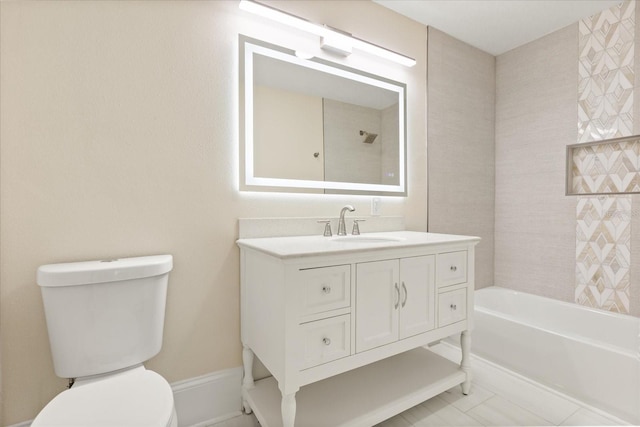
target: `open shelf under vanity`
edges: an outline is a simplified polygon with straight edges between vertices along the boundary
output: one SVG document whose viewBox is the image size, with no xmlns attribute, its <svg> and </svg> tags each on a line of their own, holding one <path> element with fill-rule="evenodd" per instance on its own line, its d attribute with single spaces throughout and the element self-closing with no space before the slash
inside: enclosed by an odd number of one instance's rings
<svg viewBox="0 0 640 427">
<path fill-rule="evenodd" d="M 296 425 L 307 427 L 325 427 L 370 426 L 381 422 L 461 383 L 465 380 L 465 374 L 458 365 L 424 348 L 417 348 L 327 379 L 304 386 L 296 395 L 297 408 L 296 415 Z M 281 396 L 277 382 L 272 376 L 255 382 L 255 388 L 248 391 L 248 400 L 262 427 L 282 427 Z"/>
</svg>

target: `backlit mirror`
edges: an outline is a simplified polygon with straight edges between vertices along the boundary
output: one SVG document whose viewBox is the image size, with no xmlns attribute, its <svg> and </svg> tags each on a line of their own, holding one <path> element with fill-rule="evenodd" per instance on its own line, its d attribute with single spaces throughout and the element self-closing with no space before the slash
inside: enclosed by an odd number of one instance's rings
<svg viewBox="0 0 640 427">
<path fill-rule="evenodd" d="M 241 159 L 241 189 L 249 191 L 284 191 L 349 194 L 406 195 L 405 85 L 397 82 L 316 58 L 304 59 L 297 56 L 293 51 L 242 36 L 240 40 L 241 76 L 241 135 L 244 141 Z"/>
</svg>

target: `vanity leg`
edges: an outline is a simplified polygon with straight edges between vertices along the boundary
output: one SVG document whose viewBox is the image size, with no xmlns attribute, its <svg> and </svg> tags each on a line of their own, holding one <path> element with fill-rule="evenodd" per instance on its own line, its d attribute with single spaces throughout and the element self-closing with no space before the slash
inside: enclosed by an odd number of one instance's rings
<svg viewBox="0 0 640 427">
<path fill-rule="evenodd" d="M 246 414 L 251 414 L 252 410 L 248 402 L 247 397 L 248 390 L 254 388 L 254 382 L 252 370 L 253 365 L 254 353 L 246 344 L 243 348 L 242 356 L 243 362 L 243 368 L 244 372 L 242 384 L 242 402 L 243 408 Z"/>
<path fill-rule="evenodd" d="M 281 408 L 283 424 L 283 427 L 294 427 L 295 418 L 296 412 L 296 404 L 295 393 L 284 395 L 282 397 Z"/>
<path fill-rule="evenodd" d="M 470 356 L 471 336 L 469 330 L 464 330 L 466 331 L 462 331 L 460 339 L 461 341 L 461 345 L 462 355 L 460 367 L 464 371 L 466 375 L 466 379 L 461 385 L 463 394 L 468 395 L 470 391 L 471 383 L 471 376 L 472 376 L 470 364 Z"/>
</svg>

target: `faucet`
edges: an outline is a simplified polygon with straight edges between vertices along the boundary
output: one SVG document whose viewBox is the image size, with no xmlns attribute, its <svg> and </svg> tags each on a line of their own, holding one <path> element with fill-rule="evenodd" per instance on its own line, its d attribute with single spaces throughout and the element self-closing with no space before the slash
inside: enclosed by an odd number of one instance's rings
<svg viewBox="0 0 640 427">
<path fill-rule="evenodd" d="M 345 205 L 341 210 L 339 219 L 337 235 L 340 236 L 347 236 L 346 229 L 345 221 L 344 217 L 347 210 L 351 212 L 355 211 L 354 207 L 350 205 Z"/>
</svg>

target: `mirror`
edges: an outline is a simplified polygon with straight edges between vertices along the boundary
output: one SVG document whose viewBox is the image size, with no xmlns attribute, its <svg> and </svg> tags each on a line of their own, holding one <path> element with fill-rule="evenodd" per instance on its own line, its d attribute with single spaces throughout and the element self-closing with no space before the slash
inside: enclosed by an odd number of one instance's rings
<svg viewBox="0 0 640 427">
<path fill-rule="evenodd" d="M 405 131 L 406 85 L 387 79 L 317 58 L 303 59 L 290 50 L 241 36 L 241 137 L 244 141 L 241 157 L 241 190 L 254 191 L 277 191 L 345 194 L 406 195 L 406 144 Z"/>
</svg>

